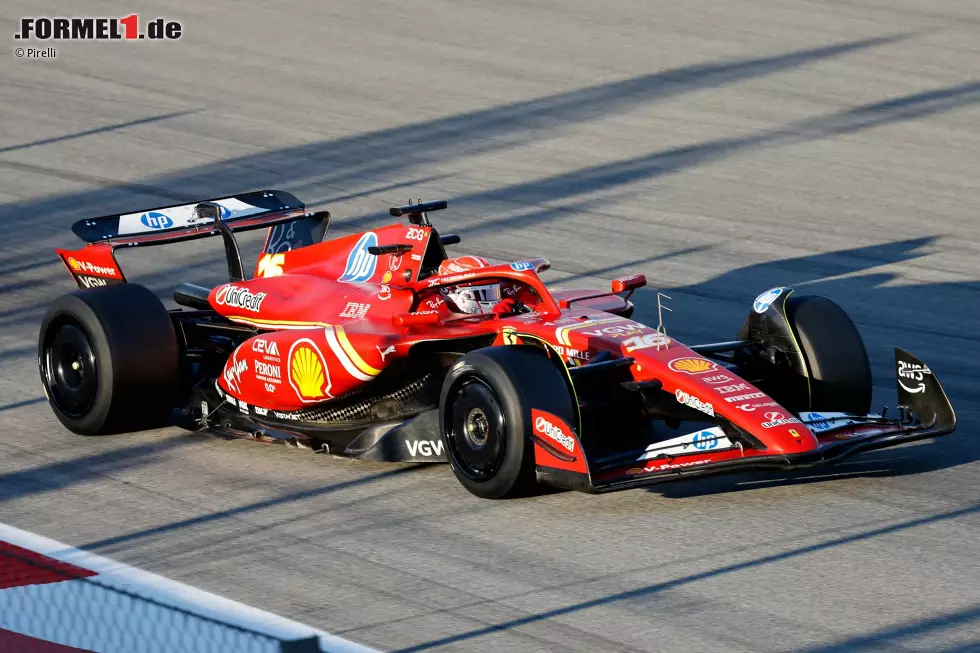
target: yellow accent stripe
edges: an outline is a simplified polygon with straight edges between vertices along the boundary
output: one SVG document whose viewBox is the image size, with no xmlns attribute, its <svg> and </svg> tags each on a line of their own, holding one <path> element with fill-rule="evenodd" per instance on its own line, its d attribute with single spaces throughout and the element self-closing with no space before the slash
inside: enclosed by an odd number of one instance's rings
<svg viewBox="0 0 980 653">
<path fill-rule="evenodd" d="M 343 348 L 338 339 L 335 326 L 328 326 L 324 330 L 326 340 L 334 356 L 351 376 L 363 382 L 371 381 L 374 377 L 364 373 L 358 369 Z"/>
<path fill-rule="evenodd" d="M 587 321 L 556 329 L 556 338 L 563 344 L 570 347 L 572 344 L 569 338 L 570 332 L 574 330 L 602 325 L 615 322 L 626 321 L 628 319 L 618 316 L 595 320 L 591 319 Z"/>
<path fill-rule="evenodd" d="M 568 334 L 572 327 L 565 327 L 559 329 L 556 335 L 560 343 L 566 346 L 570 346 L 571 344 L 568 338 Z"/>
<path fill-rule="evenodd" d="M 319 322 L 287 321 L 283 320 L 271 320 L 259 318 L 249 318 L 238 316 L 227 316 L 228 320 L 258 326 L 277 326 L 285 328 L 315 328 L 331 326 L 327 323 Z"/>
<path fill-rule="evenodd" d="M 337 325 L 334 328 L 338 341 L 343 349 L 357 368 L 363 373 L 372 376 L 377 376 L 381 371 L 371 366 L 362 359 L 359 354 L 352 346 L 344 330 L 341 326 Z"/>
</svg>

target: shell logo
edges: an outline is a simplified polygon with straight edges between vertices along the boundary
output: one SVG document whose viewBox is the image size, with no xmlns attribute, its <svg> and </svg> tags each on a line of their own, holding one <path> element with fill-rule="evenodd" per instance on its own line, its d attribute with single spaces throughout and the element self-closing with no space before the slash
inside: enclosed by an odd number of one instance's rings
<svg viewBox="0 0 980 653">
<path fill-rule="evenodd" d="M 78 271 L 82 268 L 80 264 L 74 257 L 70 257 L 68 261 L 69 265 L 73 270 Z"/>
<path fill-rule="evenodd" d="M 694 375 L 716 370 L 718 365 L 707 360 L 699 358 L 679 358 L 671 361 L 668 366 L 671 370 Z"/>
<path fill-rule="evenodd" d="M 331 383 L 323 355 L 313 341 L 305 338 L 295 342 L 290 349 L 288 375 L 290 384 L 302 402 L 310 403 L 317 402 L 331 397 L 330 393 Z"/>
</svg>

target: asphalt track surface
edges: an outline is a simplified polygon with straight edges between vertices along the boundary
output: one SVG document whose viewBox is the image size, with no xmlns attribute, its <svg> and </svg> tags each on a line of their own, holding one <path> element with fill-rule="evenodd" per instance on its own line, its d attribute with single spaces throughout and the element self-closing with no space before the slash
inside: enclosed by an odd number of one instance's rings
<svg viewBox="0 0 980 653">
<path fill-rule="evenodd" d="M 370 644 L 396 650 L 980 651 L 980 265 L 980 6 L 972 0 L 693 0 L 689 2 L 486 1 L 205 3 L 183 0 L 140 10 L 183 21 L 186 36 L 176 43 L 57 43 L 57 60 L 29 61 L 0 53 L 0 520 Z M 505 259 L 544 256 L 553 262 L 552 284 L 603 288 L 616 274 L 644 272 L 651 287 L 637 294 L 641 316 L 652 320 L 656 289 L 670 294 L 669 333 L 689 343 L 732 338 L 756 293 L 781 284 L 827 295 L 851 312 L 871 350 L 877 405 L 895 403 L 891 347 L 900 344 L 929 362 L 944 384 L 961 419 L 957 433 L 944 439 L 883 451 L 808 475 L 745 475 L 600 496 L 560 493 L 512 502 L 479 501 L 462 490 L 446 467 L 381 466 L 166 430 L 104 438 L 76 438 L 60 427 L 43 400 L 34 363 L 36 330 L 45 305 L 71 285 L 52 248 L 76 243 L 69 225 L 78 218 L 270 187 L 281 188 L 333 213 L 332 234 L 386 223 L 385 208 L 416 197 L 449 199 L 451 208 L 433 219 L 465 239 L 454 251 Z M 126 271 L 165 297 L 178 280 L 217 284 L 223 272 L 220 243 L 204 242 L 122 255 Z M 12 34 L 19 16 L 64 15 L 59 2 L 5 1 L 0 33 Z M 72 15 L 123 15 L 140 8 L 106 1 L 72 5 Z"/>
</svg>

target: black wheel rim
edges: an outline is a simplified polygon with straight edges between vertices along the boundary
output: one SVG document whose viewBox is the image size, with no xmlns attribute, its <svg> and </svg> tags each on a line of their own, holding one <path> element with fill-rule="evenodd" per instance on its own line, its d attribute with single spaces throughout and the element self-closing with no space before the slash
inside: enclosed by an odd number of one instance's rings
<svg viewBox="0 0 980 653">
<path fill-rule="evenodd" d="M 468 378 L 459 383 L 450 397 L 447 408 L 447 447 L 449 456 L 460 473 L 474 481 L 485 481 L 494 477 L 501 465 L 506 450 L 506 421 L 498 398 L 490 386 L 479 378 Z"/>
<path fill-rule="evenodd" d="M 56 328 L 43 352 L 42 365 L 42 374 L 50 399 L 62 413 L 71 418 L 81 418 L 90 411 L 95 401 L 98 385 L 96 358 L 91 342 L 86 333 L 75 323 L 66 321 Z"/>
</svg>

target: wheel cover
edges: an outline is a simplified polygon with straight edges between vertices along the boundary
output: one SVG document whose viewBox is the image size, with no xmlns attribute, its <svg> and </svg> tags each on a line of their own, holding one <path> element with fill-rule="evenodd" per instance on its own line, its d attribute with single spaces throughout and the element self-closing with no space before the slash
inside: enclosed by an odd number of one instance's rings
<svg viewBox="0 0 980 653">
<path fill-rule="evenodd" d="M 47 343 L 42 356 L 42 378 L 48 391 L 48 395 L 59 410 L 68 417 L 76 419 L 85 416 L 91 409 L 95 402 L 98 388 L 98 374 L 94 349 L 88 336 L 80 326 L 73 322 L 66 321 L 59 326 Z"/>
<path fill-rule="evenodd" d="M 447 404 L 447 452 L 453 465 L 466 477 L 476 481 L 485 481 L 494 477 L 501 465 L 506 449 L 506 421 L 497 395 L 485 381 L 476 377 L 463 379 L 449 396 Z"/>
</svg>

